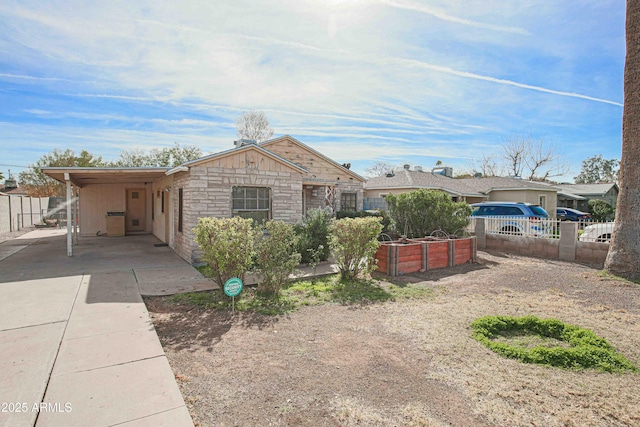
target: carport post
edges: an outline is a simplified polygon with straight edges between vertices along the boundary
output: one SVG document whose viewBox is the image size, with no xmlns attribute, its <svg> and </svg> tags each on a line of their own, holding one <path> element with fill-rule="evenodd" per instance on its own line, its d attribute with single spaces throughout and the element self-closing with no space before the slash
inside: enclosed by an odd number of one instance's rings
<svg viewBox="0 0 640 427">
<path fill-rule="evenodd" d="M 64 173 L 64 177 L 66 182 L 66 197 L 67 221 L 67 256 L 73 256 L 72 249 L 72 213 L 71 182 L 69 173 Z"/>
<path fill-rule="evenodd" d="M 79 190 L 77 189 L 76 188 L 75 207 L 75 213 L 74 226 L 75 240 L 75 244 L 78 245 L 79 243 Z"/>
</svg>

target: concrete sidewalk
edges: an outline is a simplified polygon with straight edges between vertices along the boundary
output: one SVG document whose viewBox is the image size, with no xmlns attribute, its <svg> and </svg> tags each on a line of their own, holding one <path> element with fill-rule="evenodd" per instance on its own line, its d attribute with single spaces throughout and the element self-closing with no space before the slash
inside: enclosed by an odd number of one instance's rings
<svg viewBox="0 0 640 427">
<path fill-rule="evenodd" d="M 66 257 L 65 236 L 55 236 L 57 230 L 37 230 L 0 245 L 0 373 L 0 401 L 9 405 L 6 412 L 0 412 L 0 426 L 194 426 L 141 297 L 135 271 L 154 268 L 185 269 L 186 263 L 167 248 L 154 248 L 153 243 L 158 242 L 151 235 L 120 238 L 80 238 L 80 246 L 74 247 L 74 257 Z"/>
</svg>

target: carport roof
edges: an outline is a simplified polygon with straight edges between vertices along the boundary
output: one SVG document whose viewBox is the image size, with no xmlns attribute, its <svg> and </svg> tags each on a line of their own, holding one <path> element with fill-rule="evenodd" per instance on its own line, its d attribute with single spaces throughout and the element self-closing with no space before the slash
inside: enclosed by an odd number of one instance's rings
<svg viewBox="0 0 640 427">
<path fill-rule="evenodd" d="M 132 183 L 137 183 L 152 182 L 164 176 L 170 168 L 162 167 L 111 168 L 80 167 L 47 167 L 42 169 L 43 173 L 60 182 L 65 183 L 65 174 L 69 174 L 70 181 L 77 187 L 82 187 L 88 184 Z"/>
</svg>

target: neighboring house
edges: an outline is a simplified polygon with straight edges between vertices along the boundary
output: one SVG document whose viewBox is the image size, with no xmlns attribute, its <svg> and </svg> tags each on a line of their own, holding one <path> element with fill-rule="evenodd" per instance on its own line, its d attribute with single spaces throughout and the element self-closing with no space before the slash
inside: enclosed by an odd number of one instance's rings
<svg viewBox="0 0 640 427">
<path fill-rule="evenodd" d="M 500 177 L 456 179 L 449 176 L 425 172 L 419 167 L 411 170 L 407 164 L 404 168 L 386 176 L 371 178 L 365 184 L 365 208 L 384 208 L 380 201 L 388 194 L 395 194 L 407 192 L 422 188 L 443 191 L 450 195 L 454 201 L 464 201 L 470 204 L 485 201 L 504 201 L 523 202 L 541 205 L 551 216 L 555 216 L 555 211 L 557 203 L 557 188 L 546 184 L 511 178 Z"/>
<path fill-rule="evenodd" d="M 474 190 L 486 195 L 488 201 L 498 201 L 521 202 L 535 204 L 539 205 L 547 211 L 551 217 L 555 217 L 557 202 L 557 196 L 558 188 L 548 184 L 507 177 L 488 177 L 484 178 L 469 178 L 459 180 Z"/>
<path fill-rule="evenodd" d="M 79 188 L 79 213 L 80 235 L 93 235 L 108 232 L 108 212 L 122 212 L 125 234 L 152 233 L 187 261 L 198 262 L 200 253 L 192 231 L 201 217 L 227 217 L 238 216 L 257 219 L 275 219 L 291 222 L 301 221 L 305 211 L 315 207 L 323 207 L 335 210 L 362 210 L 363 178 L 290 136 L 285 136 L 257 144 L 253 141 L 237 140 L 235 148 L 187 162 L 175 168 L 43 168 L 44 173 L 61 182 L 68 182 Z"/>
<path fill-rule="evenodd" d="M 616 206 L 619 190 L 618 184 L 612 183 L 597 183 L 595 184 L 564 184 L 558 185 L 559 189 L 558 196 L 558 206 L 577 209 L 585 212 L 589 212 L 588 201 L 594 199 L 604 200 L 613 207 Z"/>
<path fill-rule="evenodd" d="M 440 190 L 449 194 L 454 201 L 465 201 L 468 203 L 473 203 L 480 202 L 486 199 L 486 195 L 476 191 L 461 180 L 429 172 L 423 172 L 419 166 L 411 170 L 409 165 L 405 165 L 403 169 L 398 170 L 381 177 L 376 177 L 368 179 L 364 186 L 364 194 L 370 204 L 376 204 L 380 203 L 378 199 L 382 200 L 387 194 L 398 194 L 412 191 L 418 189 Z"/>
<path fill-rule="evenodd" d="M 19 188 L 15 179 L 11 178 L 5 180 L 4 185 L 0 189 L 0 193 L 17 196 L 28 196 L 27 192 L 21 188 Z"/>
</svg>

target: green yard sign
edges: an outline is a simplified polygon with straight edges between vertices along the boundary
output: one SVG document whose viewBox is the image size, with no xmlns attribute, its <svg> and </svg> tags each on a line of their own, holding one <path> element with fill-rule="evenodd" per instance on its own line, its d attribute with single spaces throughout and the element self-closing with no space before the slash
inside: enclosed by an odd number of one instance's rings
<svg viewBox="0 0 640 427">
<path fill-rule="evenodd" d="M 238 296 L 241 293 L 243 285 L 242 280 L 238 278 L 231 278 L 225 282 L 224 287 L 224 292 L 227 296 L 232 297 Z"/>
</svg>

